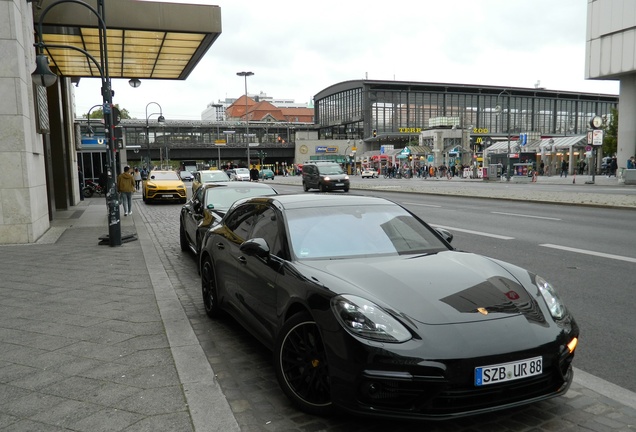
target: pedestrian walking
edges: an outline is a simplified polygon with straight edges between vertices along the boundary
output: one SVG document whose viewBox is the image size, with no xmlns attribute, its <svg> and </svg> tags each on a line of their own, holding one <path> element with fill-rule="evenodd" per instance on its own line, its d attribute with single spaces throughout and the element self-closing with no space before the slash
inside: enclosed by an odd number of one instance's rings
<svg viewBox="0 0 636 432">
<path fill-rule="evenodd" d="M 124 210 L 124 216 L 127 216 L 128 214 L 132 214 L 132 193 L 136 190 L 135 187 L 134 177 L 130 172 L 130 166 L 125 166 L 123 172 L 117 178 L 117 190 L 120 195 L 120 199 L 122 202 Z"/>
<path fill-rule="evenodd" d="M 568 164 L 564 159 L 561 164 L 561 170 L 560 177 L 564 177 L 567 178 L 568 170 Z"/>
<path fill-rule="evenodd" d="M 613 155 L 609 164 L 609 173 L 608 178 L 612 176 L 616 177 L 616 173 L 618 168 L 617 159 L 617 157 Z"/>
<path fill-rule="evenodd" d="M 140 171 L 139 168 L 135 168 L 134 171 L 134 175 L 133 175 L 135 183 L 135 189 L 138 190 L 140 189 L 141 182 L 142 180 L 142 176 Z"/>
</svg>

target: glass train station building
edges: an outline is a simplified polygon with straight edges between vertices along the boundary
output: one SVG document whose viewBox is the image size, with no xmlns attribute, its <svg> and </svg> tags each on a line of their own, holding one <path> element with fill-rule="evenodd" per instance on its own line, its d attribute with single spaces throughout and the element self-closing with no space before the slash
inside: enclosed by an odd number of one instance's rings
<svg viewBox="0 0 636 432">
<path fill-rule="evenodd" d="M 565 158 L 572 168 L 578 159 L 585 157 L 590 119 L 597 114 L 608 121 L 612 109 L 617 107 L 618 97 L 614 95 L 569 92 L 539 88 L 516 88 L 440 83 L 356 80 L 336 84 L 318 93 L 315 98 L 315 115 L 318 143 L 298 147 L 297 160 L 321 158 L 344 151 L 344 159 L 362 165 L 406 164 L 412 166 L 419 164 L 439 166 L 443 164 L 482 165 L 485 155 L 490 162 L 502 162 L 510 158 L 512 162 L 549 163 L 556 164 Z"/>
</svg>

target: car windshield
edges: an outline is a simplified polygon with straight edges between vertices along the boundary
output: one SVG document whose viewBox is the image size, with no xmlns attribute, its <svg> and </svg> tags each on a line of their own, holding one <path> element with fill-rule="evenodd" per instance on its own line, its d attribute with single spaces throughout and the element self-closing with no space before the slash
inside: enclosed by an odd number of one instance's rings
<svg viewBox="0 0 636 432">
<path fill-rule="evenodd" d="M 221 171 L 201 171 L 201 181 L 204 182 L 228 181 L 230 180 L 228 175 L 225 172 Z"/>
<path fill-rule="evenodd" d="M 172 171 L 159 171 L 157 172 L 152 172 L 150 176 L 151 180 L 180 180 L 176 172 Z"/>
<path fill-rule="evenodd" d="M 405 210 L 395 205 L 380 205 L 365 207 L 343 206 L 306 208 L 287 211 L 290 240 L 293 252 L 298 259 L 337 258 L 349 257 L 432 253 L 449 248 L 429 229 Z"/>
<path fill-rule="evenodd" d="M 180 174 L 181 177 L 184 178 L 188 178 L 192 177 L 192 176 L 191 172 L 187 171 L 181 171 Z"/>
<path fill-rule="evenodd" d="M 247 186 L 238 188 L 222 186 L 223 187 L 215 187 L 207 189 L 206 193 L 205 202 L 206 206 L 213 203 L 215 210 L 227 210 L 236 201 L 240 199 L 245 198 L 268 195 L 277 193 L 272 188 L 254 187 Z"/>
<path fill-rule="evenodd" d="M 236 174 L 249 175 L 249 170 L 246 168 L 240 168 L 236 169 Z"/>
<path fill-rule="evenodd" d="M 321 174 L 325 175 L 329 175 L 344 174 L 344 172 L 340 166 L 336 164 L 332 164 L 334 165 L 330 165 L 320 166 L 319 170 Z"/>
</svg>

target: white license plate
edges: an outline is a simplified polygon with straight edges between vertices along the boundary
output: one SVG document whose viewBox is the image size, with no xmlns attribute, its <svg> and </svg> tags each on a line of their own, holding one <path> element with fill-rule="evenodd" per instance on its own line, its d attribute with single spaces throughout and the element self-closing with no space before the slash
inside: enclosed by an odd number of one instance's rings
<svg viewBox="0 0 636 432">
<path fill-rule="evenodd" d="M 165 198 L 172 198 L 175 197 L 171 194 L 163 194 L 162 196 Z"/>
<path fill-rule="evenodd" d="M 344 186 L 344 183 L 336 183 L 336 186 Z"/>
<path fill-rule="evenodd" d="M 542 358 L 541 356 L 533 358 L 509 363 L 494 365 L 479 367 L 475 368 L 475 385 L 480 386 L 504 382 L 511 381 L 541 374 L 543 369 Z"/>
</svg>

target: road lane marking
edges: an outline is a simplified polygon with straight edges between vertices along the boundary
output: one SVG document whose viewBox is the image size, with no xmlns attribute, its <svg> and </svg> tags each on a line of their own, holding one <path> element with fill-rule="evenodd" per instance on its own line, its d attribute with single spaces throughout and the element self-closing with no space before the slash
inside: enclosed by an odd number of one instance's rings
<svg viewBox="0 0 636 432">
<path fill-rule="evenodd" d="M 437 227 L 448 230 L 452 233 L 453 232 L 462 232 L 482 236 L 503 240 L 514 240 L 515 237 L 504 236 L 495 234 L 478 231 L 469 230 L 458 228 L 434 224 L 429 224 L 432 226 Z"/>
<path fill-rule="evenodd" d="M 440 208 L 443 206 L 439 205 L 435 205 L 418 203 L 409 202 L 405 202 L 402 204 L 409 205 L 422 206 L 429 207 Z"/>
<path fill-rule="evenodd" d="M 578 253 L 600 257 L 611 259 L 636 263 L 636 258 L 627 257 L 618 255 L 604 253 L 581 249 L 574 248 L 552 244 L 540 244 L 539 246 L 545 247 L 567 251 L 571 252 Z"/>
<path fill-rule="evenodd" d="M 512 216 L 522 217 L 529 218 L 542 219 L 549 220 L 560 221 L 563 219 L 557 218 L 548 217 L 540 216 L 528 215 L 524 214 L 520 214 L 501 212 L 491 212 L 492 214 L 496 214 Z"/>
</svg>

